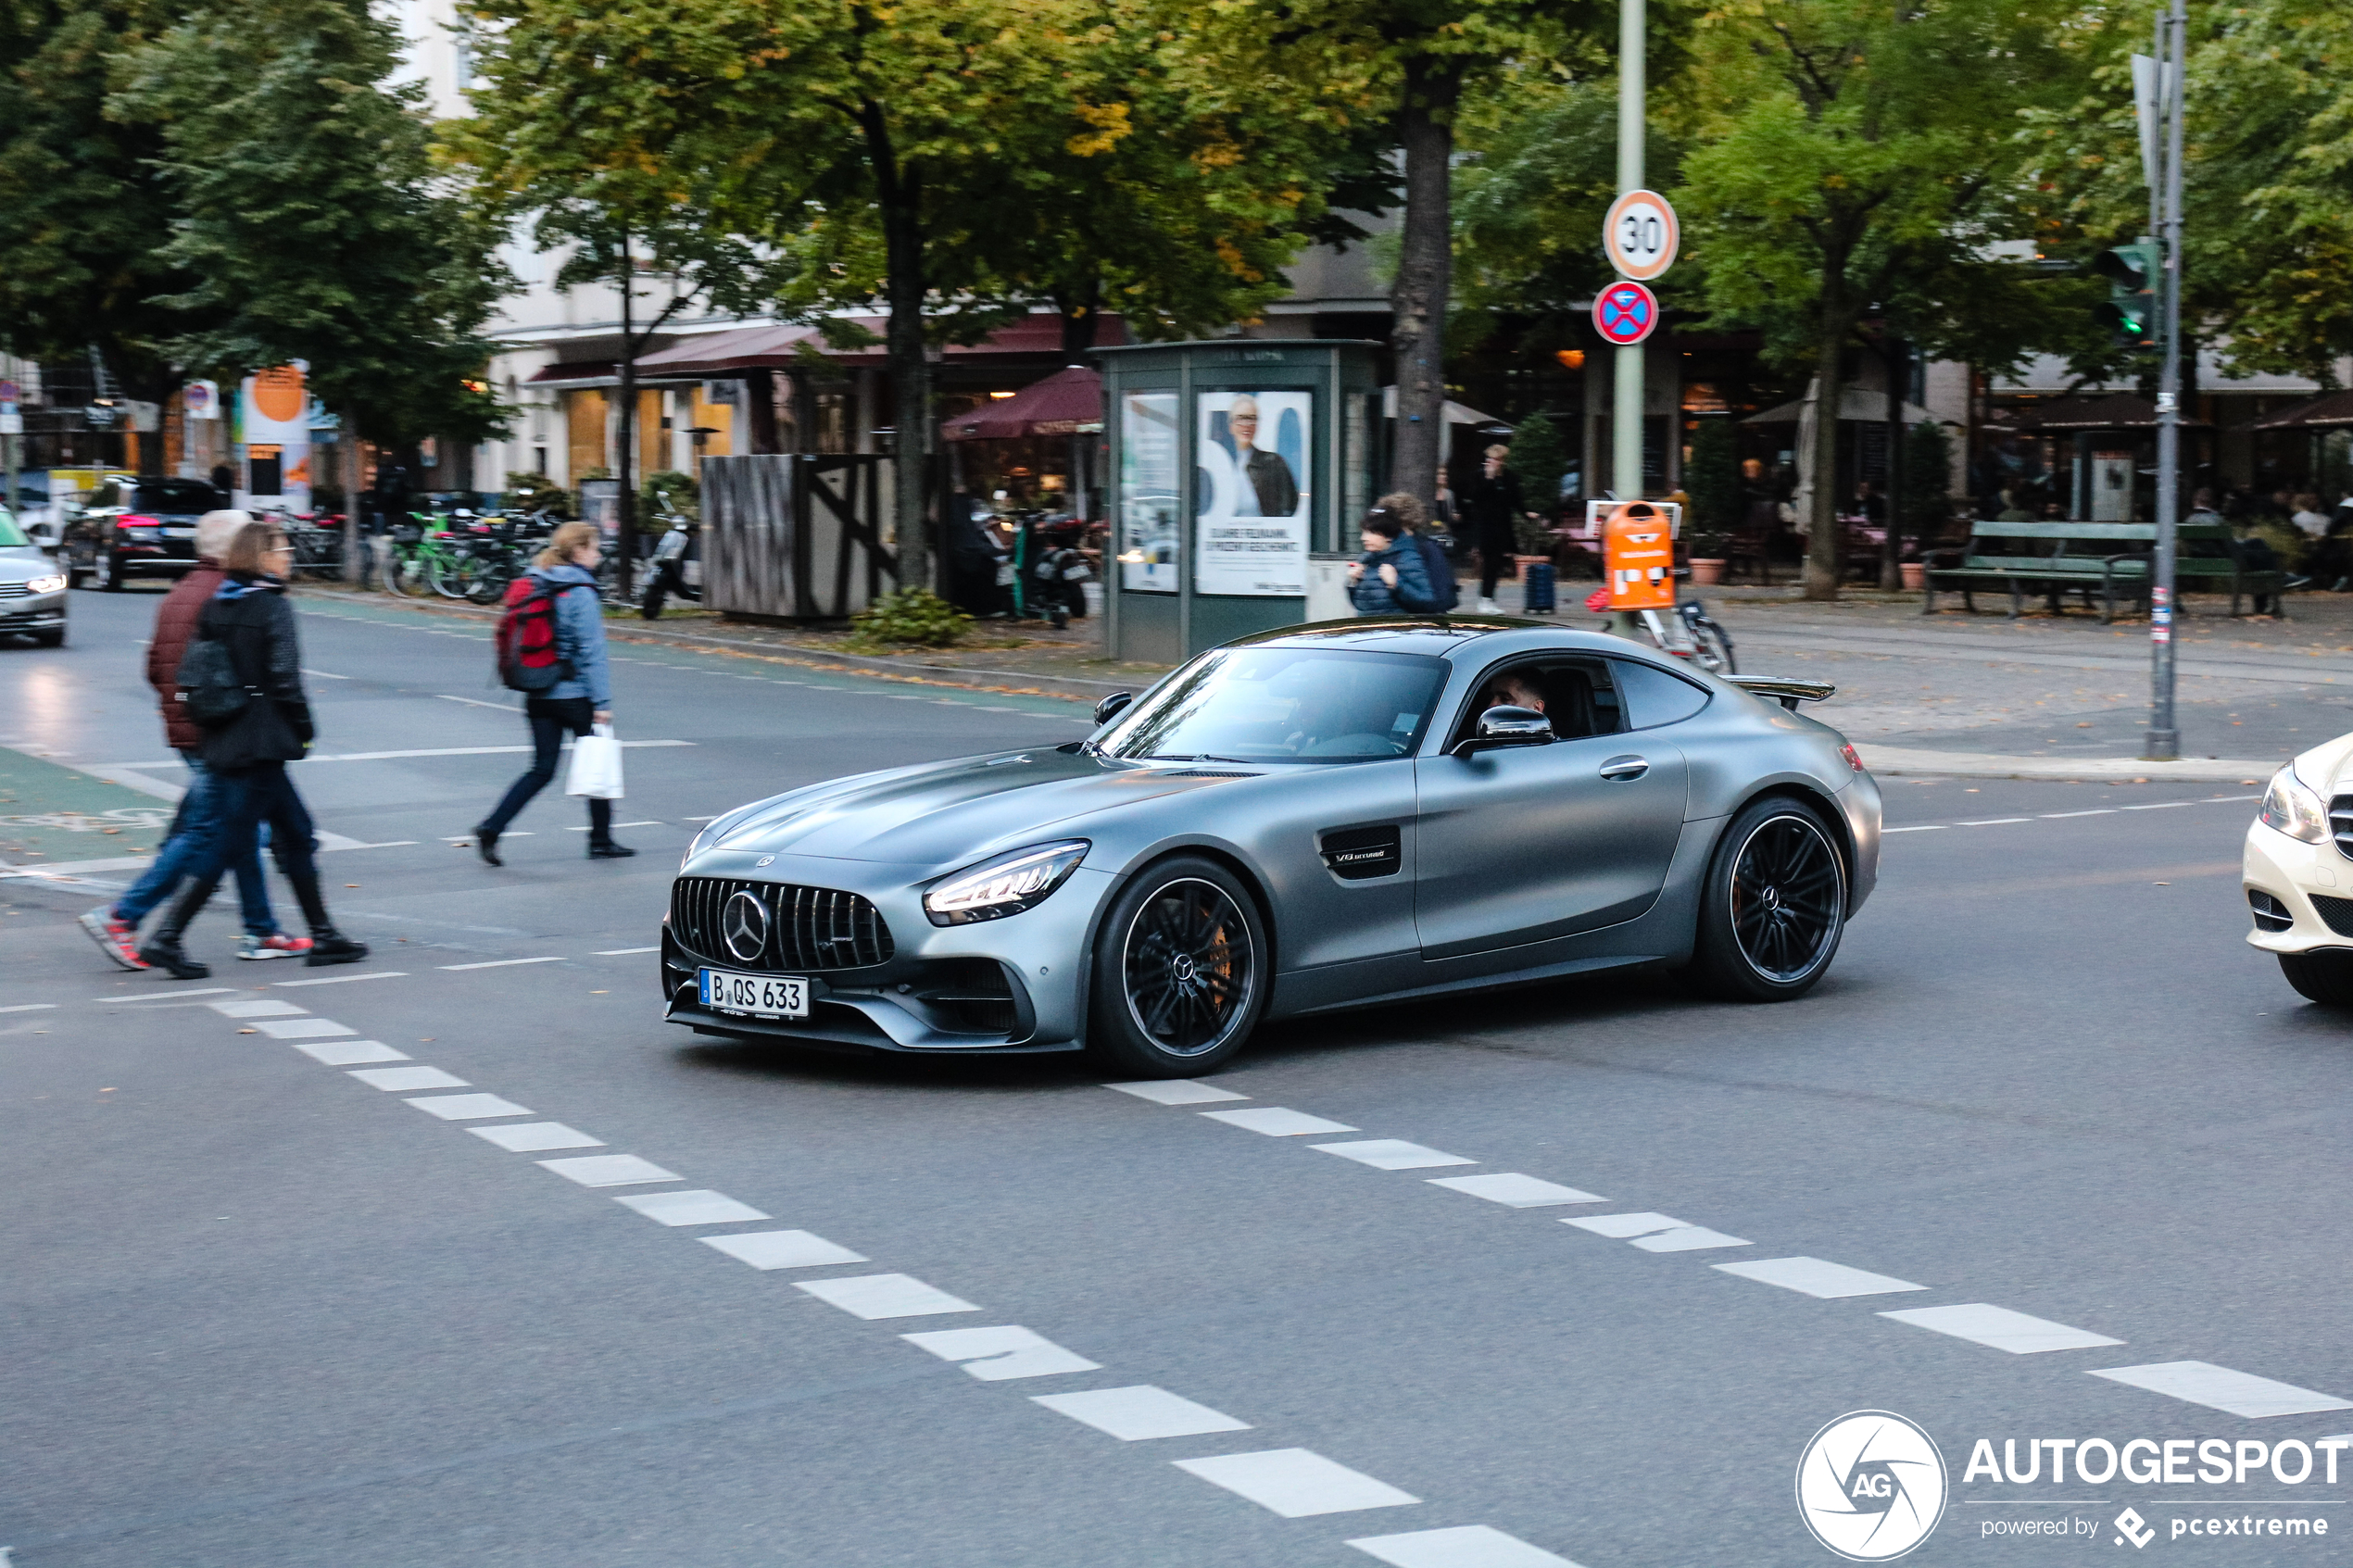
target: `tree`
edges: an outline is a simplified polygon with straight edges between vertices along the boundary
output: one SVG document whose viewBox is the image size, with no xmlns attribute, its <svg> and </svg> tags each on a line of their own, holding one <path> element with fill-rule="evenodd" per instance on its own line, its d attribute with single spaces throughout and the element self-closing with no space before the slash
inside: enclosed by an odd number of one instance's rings
<svg viewBox="0 0 2353 1568">
<path fill-rule="evenodd" d="M 2215 341 L 2226 367 L 2238 371 L 2306 375 L 2334 385 L 2337 360 L 2353 352 L 2353 205 L 2346 195 L 2353 175 L 2353 13 L 2333 0 L 2247 0 L 2233 6 L 2193 7 L 2187 66 L 2183 294 L 2184 339 Z M 2070 36 L 2084 64 L 2081 94 L 2029 112 L 2027 132 L 2045 250 L 2082 257 L 2149 232 L 2149 212 L 2132 95 L 2129 56 L 2154 44 L 2145 9 L 2091 8 Z M 2087 327 L 2070 357 L 2086 378 L 2134 372 L 2145 358 Z"/>
<path fill-rule="evenodd" d="M 1692 140 L 1677 201 L 1687 226 L 1686 249 L 1705 262 L 1702 297 L 1718 323 L 1762 328 L 1770 358 L 1814 364 L 1824 417 L 1816 421 L 1805 588 L 1807 598 L 1836 598 L 1843 563 L 1834 487 L 1843 355 L 1866 320 L 1902 303 L 1902 336 L 1921 343 L 1967 337 L 2004 363 L 2031 347 L 1975 296 L 1999 292 L 2015 304 L 2038 275 L 1993 250 L 1997 242 L 2032 235 L 2016 187 L 2018 112 L 2072 96 L 2074 60 L 2053 43 L 2047 9 L 2028 0 L 1936 0 L 1894 13 L 1877 0 L 1738 0 L 1711 13 L 1698 47 Z"/>
<path fill-rule="evenodd" d="M 1696 543 L 1699 535 L 1723 536 L 1731 533 L 1742 521 L 1743 493 L 1736 433 L 1730 418 L 1709 418 L 1699 420 L 1684 471 L 1683 487 L 1692 502 L 1685 533 Z"/>
<path fill-rule="evenodd" d="M 159 248 L 177 213 L 169 186 L 154 166 L 163 148 L 158 127 L 113 120 L 107 114 L 111 52 L 142 42 L 164 19 L 153 0 L 10 0 L 0 12 L 0 345 L 23 358 L 53 361 L 78 359 L 92 348 L 133 397 L 161 404 L 177 381 L 165 341 L 189 326 L 186 313 L 156 302 L 191 282 Z M 156 472 L 161 458 L 159 443 L 141 443 L 141 466 Z"/>
<path fill-rule="evenodd" d="M 1595 14 L 1591 0 L 1293 0 L 1272 23 L 1254 6 L 1236 6 L 1224 13 L 1224 29 L 1260 31 L 1293 82 L 1342 74 L 1384 86 L 1402 160 L 1404 195 L 1391 307 L 1399 395 L 1390 486 L 1428 499 L 1434 497 L 1443 439 L 1445 331 L 1452 289 L 1453 228 L 1451 210 L 1455 128 L 1467 94 L 1506 91 L 1591 52 L 1587 33 Z"/>
<path fill-rule="evenodd" d="M 206 0 L 119 57 L 111 116 L 157 129 L 161 145 L 153 164 L 170 190 L 177 216 L 159 253 L 187 282 L 150 302 L 178 314 L 167 348 L 186 370 L 231 378 L 287 361 L 306 361 L 310 393 L 343 416 L 348 571 L 357 579 L 360 439 L 402 445 L 434 433 L 470 442 L 504 430 L 504 419 L 480 373 L 494 346 L 479 332 L 503 281 L 488 232 L 472 224 L 431 168 L 421 87 L 388 85 L 401 57 L 398 35 L 357 0 Z"/>
</svg>

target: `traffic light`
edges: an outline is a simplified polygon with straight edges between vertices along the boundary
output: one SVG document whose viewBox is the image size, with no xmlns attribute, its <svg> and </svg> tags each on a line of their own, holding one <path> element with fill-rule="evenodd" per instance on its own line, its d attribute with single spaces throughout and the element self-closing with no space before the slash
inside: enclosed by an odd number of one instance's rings
<svg viewBox="0 0 2353 1568">
<path fill-rule="evenodd" d="M 2156 242 L 2144 240 L 2102 251 L 2093 263 L 2093 270 L 2110 281 L 2110 300 L 2095 307 L 2095 316 L 2111 330 L 2120 346 L 2150 345 L 2157 340 L 2157 285 L 2161 264 L 2161 248 Z"/>
</svg>

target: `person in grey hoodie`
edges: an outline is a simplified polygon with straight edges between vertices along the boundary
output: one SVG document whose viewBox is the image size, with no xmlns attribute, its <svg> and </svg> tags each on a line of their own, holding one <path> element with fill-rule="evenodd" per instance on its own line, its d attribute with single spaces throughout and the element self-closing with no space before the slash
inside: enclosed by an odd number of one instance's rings
<svg viewBox="0 0 2353 1568">
<path fill-rule="evenodd" d="M 546 585 L 554 597 L 558 655 L 565 666 L 565 676 L 544 694 L 528 696 L 524 709 L 534 745 L 534 763 L 510 787 L 495 810 L 472 830 L 478 853 L 491 866 L 502 865 L 497 840 L 519 812 L 555 777 L 564 734 L 588 736 L 596 724 L 610 722 L 612 702 L 602 610 L 594 572 L 601 558 L 601 540 L 596 526 L 572 521 L 558 528 L 530 571 L 530 577 Z M 589 859 L 622 859 L 636 853 L 611 839 L 611 800 L 589 797 Z"/>
<path fill-rule="evenodd" d="M 1361 526 L 1360 541 L 1365 553 L 1350 568 L 1351 599 L 1359 616 L 1428 613 L 1435 600 L 1423 554 L 1395 512 L 1378 508 L 1366 516 Z"/>
</svg>

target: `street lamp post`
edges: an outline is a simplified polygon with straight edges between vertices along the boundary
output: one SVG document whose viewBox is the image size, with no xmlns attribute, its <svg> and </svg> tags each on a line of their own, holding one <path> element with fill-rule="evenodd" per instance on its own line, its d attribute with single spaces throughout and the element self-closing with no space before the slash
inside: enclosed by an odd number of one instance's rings
<svg viewBox="0 0 2353 1568">
<path fill-rule="evenodd" d="M 2183 175 L 2185 107 L 2184 56 L 2186 19 L 2183 0 L 2171 0 L 2169 12 L 2158 19 L 2156 94 L 2160 135 L 2158 234 L 2162 258 L 2159 275 L 2160 375 L 2158 406 L 2157 545 L 2152 584 L 2152 699 L 2144 756 L 2147 760 L 2171 760 L 2179 758 L 2179 734 L 2175 711 L 2176 666 L 2173 639 L 2179 509 L 2181 290 L 2182 286 Z"/>
</svg>

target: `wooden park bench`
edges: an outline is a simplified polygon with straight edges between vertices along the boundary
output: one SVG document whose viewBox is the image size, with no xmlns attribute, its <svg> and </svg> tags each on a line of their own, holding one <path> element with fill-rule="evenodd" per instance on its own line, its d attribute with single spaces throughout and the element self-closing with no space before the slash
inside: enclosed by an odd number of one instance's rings
<svg viewBox="0 0 2353 1568">
<path fill-rule="evenodd" d="M 1922 614 L 1933 613 L 1938 590 L 1961 592 L 1966 608 L 1974 611 L 1973 593 L 1982 588 L 2004 588 L 2011 596 L 2010 619 L 2020 616 L 2028 591 L 2043 594 L 2053 612 L 2060 611 L 2063 594 L 2080 590 L 2089 609 L 2095 591 L 2104 623 L 2113 622 L 2120 596 L 2147 610 L 2157 525 L 2150 523 L 2095 522 L 2014 522 L 1981 521 L 1974 523 L 1967 546 L 1930 552 Z M 2247 569 L 2228 524 L 2183 523 L 2177 528 L 2176 590 L 2219 592 L 2227 581 L 2235 618 L 2243 597 L 2270 595 L 2277 605 L 2287 575 L 2282 571 Z"/>
</svg>

